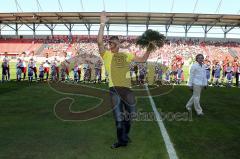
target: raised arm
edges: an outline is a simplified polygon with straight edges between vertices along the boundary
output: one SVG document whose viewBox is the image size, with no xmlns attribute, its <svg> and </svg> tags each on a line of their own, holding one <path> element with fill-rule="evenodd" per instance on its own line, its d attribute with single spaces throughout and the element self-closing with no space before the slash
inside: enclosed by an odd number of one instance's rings
<svg viewBox="0 0 240 159">
<path fill-rule="evenodd" d="M 98 34 L 98 39 L 97 39 L 100 56 L 101 55 L 105 52 L 104 42 L 103 44 L 103 39 L 104 29 L 106 21 L 106 13 L 107 12 L 103 11 L 100 16 L 100 26 Z"/>
<path fill-rule="evenodd" d="M 147 49 L 143 56 L 141 57 L 137 57 L 136 54 L 133 60 L 135 62 L 146 62 L 151 52 Z"/>
</svg>

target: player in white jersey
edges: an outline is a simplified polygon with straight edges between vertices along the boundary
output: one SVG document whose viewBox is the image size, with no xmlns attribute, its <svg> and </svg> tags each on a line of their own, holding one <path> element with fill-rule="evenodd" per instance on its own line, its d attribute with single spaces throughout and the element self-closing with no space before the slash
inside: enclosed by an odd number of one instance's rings
<svg viewBox="0 0 240 159">
<path fill-rule="evenodd" d="M 140 65 L 139 63 L 139 84 L 142 85 L 144 84 L 146 75 L 147 73 L 147 69 L 145 65 L 141 63 Z"/>
<path fill-rule="evenodd" d="M 53 62 L 51 64 L 51 79 L 52 81 L 56 81 L 57 79 L 57 73 L 56 68 L 56 64 L 57 63 Z"/>
<path fill-rule="evenodd" d="M 28 78 L 30 85 L 32 83 L 33 79 L 34 69 L 34 65 L 33 60 L 32 58 L 28 64 Z"/>
<path fill-rule="evenodd" d="M 6 80 L 10 81 L 10 72 L 9 59 L 7 55 L 7 52 L 4 53 L 5 55 L 4 59 L 3 57 L 2 66 L 2 82 L 4 82 Z"/>
<path fill-rule="evenodd" d="M 21 55 L 20 59 L 21 57 L 21 62 L 22 66 L 21 64 L 22 73 L 25 74 L 23 76 L 23 80 L 25 80 L 26 76 L 27 68 L 27 63 L 26 65 L 27 61 L 26 53 L 24 52 L 22 52 Z"/>
<path fill-rule="evenodd" d="M 130 74 L 131 81 L 133 81 L 134 67 L 135 63 L 133 62 L 131 62 L 129 66 Z"/>
<path fill-rule="evenodd" d="M 43 65 L 44 69 L 44 74 L 46 74 L 46 80 L 48 80 L 50 69 L 50 62 L 47 60 L 46 60 Z"/>
<path fill-rule="evenodd" d="M 226 80 L 226 85 L 227 87 L 231 87 L 232 85 L 234 75 L 233 74 L 234 68 L 233 70 L 232 63 L 228 63 L 226 67 L 225 75 L 226 74 L 225 76 Z"/>
<path fill-rule="evenodd" d="M 43 64 L 45 63 L 41 63 L 39 67 L 39 77 L 40 81 L 43 81 L 44 75 L 44 68 Z"/>
<path fill-rule="evenodd" d="M 101 71 L 102 65 L 101 60 L 98 60 L 95 65 L 95 76 L 94 83 L 99 82 L 97 83 L 101 83 Z"/>
<path fill-rule="evenodd" d="M 208 81 L 208 85 L 210 82 L 211 68 L 211 63 L 208 59 L 208 61 L 205 60 L 204 66 L 206 71 L 206 77 Z"/>
<path fill-rule="evenodd" d="M 171 72 L 169 67 L 167 67 L 167 69 L 165 73 L 165 82 L 166 84 L 170 84 L 171 82 L 170 75 L 171 77 Z"/>
<path fill-rule="evenodd" d="M 66 67 L 64 63 L 61 63 L 61 67 L 60 71 L 61 81 L 64 82 L 65 81 L 66 73 Z"/>
<path fill-rule="evenodd" d="M 55 67 L 56 70 L 56 75 L 58 81 L 59 79 L 59 75 L 60 69 L 59 71 L 60 66 L 60 62 L 59 57 L 55 55 L 53 60 L 55 64 L 56 69 Z"/>
<path fill-rule="evenodd" d="M 74 82 L 78 82 L 79 80 L 79 73 L 78 75 L 79 71 L 79 67 L 78 64 L 75 64 L 74 68 L 73 68 Z"/>
<path fill-rule="evenodd" d="M 91 80 L 89 79 L 90 75 L 90 69 L 88 64 L 83 64 L 83 77 L 84 75 L 83 80 L 84 82 L 87 81 Z"/>
<path fill-rule="evenodd" d="M 33 69 L 36 82 L 37 80 L 37 60 L 35 56 L 35 52 L 33 51 L 31 51 L 30 56 L 30 60 L 32 60 L 33 65 Z"/>
<path fill-rule="evenodd" d="M 66 53 L 68 52 L 65 52 L 64 59 L 66 67 L 65 72 L 66 74 L 66 78 L 68 82 L 69 79 L 69 63 L 70 65 L 69 59 L 72 57 L 68 54 Z"/>
<path fill-rule="evenodd" d="M 43 66 L 44 68 L 44 74 L 46 74 L 46 80 L 48 80 L 50 68 L 50 60 L 48 56 L 48 54 L 47 52 Z"/>
<path fill-rule="evenodd" d="M 157 63 L 155 67 L 155 81 L 160 82 L 161 83 L 163 75 L 163 69 L 161 64 Z"/>
<path fill-rule="evenodd" d="M 21 58 L 18 58 L 17 60 L 16 67 L 16 71 L 17 69 L 16 74 L 16 79 L 17 81 L 21 81 L 22 69 L 22 63 Z"/>
</svg>

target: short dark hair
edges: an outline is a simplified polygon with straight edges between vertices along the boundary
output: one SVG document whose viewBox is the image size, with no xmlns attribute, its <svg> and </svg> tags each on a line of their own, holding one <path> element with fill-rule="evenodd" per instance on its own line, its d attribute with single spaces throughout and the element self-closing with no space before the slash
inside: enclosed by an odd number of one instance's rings
<svg viewBox="0 0 240 159">
<path fill-rule="evenodd" d="M 200 56 L 204 57 L 203 54 L 197 54 L 195 58 L 196 62 L 199 57 Z"/>
<path fill-rule="evenodd" d="M 117 36 L 112 36 L 108 39 L 111 41 L 112 40 L 119 40 L 119 37 Z"/>
</svg>

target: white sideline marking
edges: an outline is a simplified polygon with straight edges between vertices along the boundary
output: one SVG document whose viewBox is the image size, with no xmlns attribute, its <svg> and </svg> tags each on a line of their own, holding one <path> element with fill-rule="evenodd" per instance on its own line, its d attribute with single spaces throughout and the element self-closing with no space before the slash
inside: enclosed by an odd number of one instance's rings
<svg viewBox="0 0 240 159">
<path fill-rule="evenodd" d="M 178 157 L 171 141 L 164 124 L 162 120 L 162 118 L 157 110 L 155 103 L 149 91 L 148 86 L 145 85 L 145 87 L 147 91 L 150 102 L 155 115 L 163 138 L 168 154 L 169 158 L 172 159 L 178 159 Z"/>
</svg>

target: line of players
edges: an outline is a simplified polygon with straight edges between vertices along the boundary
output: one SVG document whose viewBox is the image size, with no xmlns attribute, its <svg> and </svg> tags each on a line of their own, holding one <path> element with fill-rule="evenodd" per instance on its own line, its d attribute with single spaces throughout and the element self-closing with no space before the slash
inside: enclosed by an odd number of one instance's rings
<svg viewBox="0 0 240 159">
<path fill-rule="evenodd" d="M 153 71 L 153 73 L 149 73 L 153 76 L 153 82 L 157 83 L 158 84 L 169 84 L 173 83 L 177 84 L 181 84 L 184 79 L 183 65 L 184 63 L 181 57 L 180 56 L 176 56 L 173 60 L 170 67 L 167 66 L 166 62 L 162 62 L 160 58 L 160 61 L 159 59 L 154 63 L 147 66 L 147 64 L 145 63 L 131 63 L 130 66 L 130 76 L 132 81 L 134 80 L 133 75 L 135 75 L 135 82 L 136 80 L 138 84 L 141 85 L 145 83 L 145 81 L 148 81 L 148 76 L 149 72 L 148 71 Z M 147 71 L 147 67 L 148 67 L 150 68 Z M 151 67 L 149 67 L 149 66 L 153 66 Z"/>
<path fill-rule="evenodd" d="M 212 62 L 210 61 L 208 55 L 205 59 L 204 64 L 205 70 L 206 68 L 206 73 L 209 84 L 209 85 L 213 85 L 217 86 L 224 85 L 224 80 L 226 81 L 226 85 L 227 87 L 231 87 L 233 84 L 233 83 L 234 77 L 236 82 L 235 82 L 237 87 L 240 87 L 240 62 L 237 56 L 231 61 L 227 56 L 223 61 L 213 60 Z"/>
<path fill-rule="evenodd" d="M 240 62 L 237 56 L 231 61 L 228 56 L 221 62 L 220 62 L 216 60 L 210 61 L 208 56 L 206 56 L 203 67 L 205 67 L 207 79 L 208 79 L 208 84 L 210 85 L 217 86 L 224 85 L 224 84 L 228 87 L 232 87 L 234 82 L 233 80 L 235 79 L 235 83 L 237 87 L 240 87 Z M 154 80 L 161 83 L 165 82 L 166 83 L 170 83 L 181 84 L 184 80 L 184 72 L 183 67 L 184 63 L 182 57 L 177 55 L 175 56 L 174 56 L 170 65 L 170 67 L 167 67 L 165 63 L 160 62 L 155 64 L 155 71 Z M 134 63 L 130 65 L 130 76 L 133 81 L 133 74 L 135 74 L 136 80 L 137 81 L 141 84 L 146 80 L 148 72 L 147 73 L 147 68 L 146 64 L 134 64 Z"/>
<path fill-rule="evenodd" d="M 70 64 L 68 61 L 71 57 L 66 54 L 65 53 L 64 59 L 60 59 L 58 56 L 54 56 L 49 58 L 47 54 L 43 62 L 41 62 L 39 67 L 37 69 L 37 61 L 35 56 L 34 58 L 34 52 L 31 52 L 29 57 L 26 57 L 26 53 L 24 52 L 17 58 L 16 67 L 16 80 L 18 81 L 25 80 L 28 74 L 28 78 L 29 82 L 32 82 L 35 77 L 35 81 L 42 81 L 46 80 L 46 81 L 50 80 L 57 81 L 69 81 L 70 79 L 70 72 L 73 71 L 73 78 L 74 82 L 79 82 L 81 78 L 82 71 L 83 69 L 83 82 L 87 82 L 86 81 L 90 82 L 91 80 L 92 73 L 93 69 L 95 70 L 95 76 L 94 80 L 95 84 L 97 82 L 99 83 L 103 80 L 101 79 L 102 73 L 102 64 L 101 60 L 98 60 L 94 65 L 94 67 L 95 68 L 90 67 L 90 61 L 85 64 L 80 65 L 74 64 L 73 70 L 69 70 L 69 66 L 65 66 Z M 9 59 L 6 51 L 2 64 L 2 82 L 9 81 L 10 81 L 10 72 Z"/>
<path fill-rule="evenodd" d="M 65 65 L 70 58 L 66 53 L 63 59 L 59 59 L 58 55 L 49 58 L 47 54 L 44 62 L 40 63 L 39 69 L 37 66 L 37 62 L 34 55 L 32 51 L 27 59 L 25 51 L 17 58 L 16 69 L 16 77 L 17 81 L 26 80 L 26 74 L 28 75 L 28 79 L 31 83 L 34 78 L 41 81 L 46 80 L 54 80 L 69 81 L 70 71 L 68 66 L 64 67 L 60 66 L 62 61 L 66 61 Z M 239 86 L 240 80 L 240 62 L 237 56 L 232 62 L 227 56 L 222 63 L 216 60 L 210 62 L 208 55 L 205 59 L 204 64 L 209 85 L 214 85 L 219 86 L 224 84 L 224 80 L 226 80 L 226 87 L 232 87 L 234 78 L 236 79 L 236 86 Z M 165 64 L 161 62 L 155 64 L 154 71 L 154 80 L 162 82 L 180 84 L 184 79 L 183 67 L 184 63 L 181 56 L 174 56 L 169 69 Z M 76 64 L 73 69 L 73 77 L 74 82 L 79 82 L 83 71 L 83 81 L 91 81 L 92 77 L 91 78 L 93 69 L 95 70 L 95 77 L 92 81 L 101 83 L 102 71 L 102 63 L 100 59 L 99 61 L 94 64 L 94 68 L 90 67 L 91 63 L 87 63 L 80 66 Z M 135 73 L 135 77 L 138 84 L 142 84 L 146 81 L 147 75 L 147 64 L 141 64 L 131 63 L 129 67 L 131 80 L 133 81 L 133 76 Z M 2 81 L 10 81 L 10 74 L 9 59 L 6 51 L 2 64 Z M 108 73 L 105 73 L 106 78 Z"/>
<path fill-rule="evenodd" d="M 16 81 L 26 80 L 27 75 L 30 83 L 35 79 L 35 81 L 51 80 L 58 81 L 58 80 L 63 81 L 69 81 L 69 78 L 71 70 L 68 70 L 69 66 L 60 66 L 68 64 L 67 60 L 71 58 L 66 55 L 65 53 L 64 58 L 60 60 L 58 56 L 54 56 L 49 58 L 47 54 L 43 62 L 42 61 L 37 69 L 37 61 L 35 55 L 34 57 L 34 52 L 31 52 L 27 58 L 24 51 L 17 59 L 16 66 Z M 82 71 L 83 69 L 83 82 L 87 81 L 90 82 L 92 78 L 92 73 L 93 69 L 94 69 L 95 76 L 93 80 L 96 84 L 96 82 L 100 83 L 102 80 L 102 63 L 99 59 L 94 65 L 95 68 L 90 67 L 92 63 L 88 63 L 80 65 L 74 65 L 73 72 L 73 78 L 74 82 L 79 82 L 81 78 Z M 174 75 L 178 84 L 182 81 L 183 70 L 182 69 L 182 62 L 180 69 L 177 67 L 176 71 L 171 71 L 167 69 L 161 64 L 156 63 L 154 70 L 155 72 L 155 81 L 163 81 L 163 75 L 165 72 L 165 81 L 170 83 L 171 75 Z M 130 77 L 133 82 L 133 74 L 135 73 L 137 83 L 142 85 L 146 81 L 147 73 L 147 64 L 138 64 L 132 63 L 129 68 L 130 68 Z M 10 71 L 9 60 L 6 53 L 3 59 L 2 68 L 2 81 L 10 81 Z M 105 72 L 105 81 L 108 81 L 107 77 L 109 76 Z M 65 61 L 64 63 L 61 61 Z"/>
</svg>

